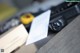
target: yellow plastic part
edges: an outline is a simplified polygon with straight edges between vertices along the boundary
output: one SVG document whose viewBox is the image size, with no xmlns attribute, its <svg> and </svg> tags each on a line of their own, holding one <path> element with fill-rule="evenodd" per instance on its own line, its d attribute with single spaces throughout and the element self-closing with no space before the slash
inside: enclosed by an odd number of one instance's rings
<svg viewBox="0 0 80 53">
<path fill-rule="evenodd" d="M 30 14 L 25 14 L 21 16 L 21 19 L 20 19 L 23 24 L 28 24 L 32 22 L 34 18 L 34 16 L 33 15 L 29 13 Z"/>
</svg>

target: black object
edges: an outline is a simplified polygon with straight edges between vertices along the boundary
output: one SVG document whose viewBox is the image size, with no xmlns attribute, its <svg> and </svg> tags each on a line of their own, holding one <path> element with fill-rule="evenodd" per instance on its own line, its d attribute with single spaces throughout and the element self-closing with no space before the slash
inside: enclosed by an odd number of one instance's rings
<svg viewBox="0 0 80 53">
<path fill-rule="evenodd" d="M 79 16 L 80 10 L 80 3 L 65 3 L 63 7 L 61 3 L 61 7 L 60 5 L 59 8 L 60 9 L 54 8 L 57 9 L 57 10 L 54 11 L 52 7 L 51 9 L 52 10 L 51 13 L 52 11 L 51 16 L 49 27 L 50 29 L 51 30 L 55 32 L 57 32 L 64 28 L 69 22 L 67 21 L 74 19 L 74 16 L 75 18 L 78 14 Z M 64 9 L 64 7 L 65 7 L 65 8 Z M 63 10 L 60 10 L 61 9 Z"/>
<path fill-rule="evenodd" d="M 57 17 L 50 22 L 49 27 L 52 31 L 56 32 L 61 30 L 67 23 L 66 19 L 64 18 L 62 17 L 64 16 L 61 16 Z"/>
</svg>

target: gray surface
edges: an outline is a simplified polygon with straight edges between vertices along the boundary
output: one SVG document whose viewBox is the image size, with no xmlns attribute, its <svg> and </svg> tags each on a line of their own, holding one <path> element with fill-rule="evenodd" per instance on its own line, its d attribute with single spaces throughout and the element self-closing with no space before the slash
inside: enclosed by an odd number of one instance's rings
<svg viewBox="0 0 80 53">
<path fill-rule="evenodd" d="M 31 4 L 33 0 L 12 0 L 12 2 L 13 2 L 16 7 L 17 5 L 17 7 L 22 9 L 26 7 L 30 4 Z"/>
<path fill-rule="evenodd" d="M 55 34 L 49 34 L 49 36 L 39 41 L 34 43 L 36 45 L 37 49 L 39 49 L 44 45 L 50 40 L 53 39 L 51 38 L 55 36 Z"/>
<path fill-rule="evenodd" d="M 74 20 L 60 32 L 55 36 L 45 45 L 41 48 L 40 49 L 37 53 L 80 53 L 80 16 L 79 16 Z"/>
</svg>

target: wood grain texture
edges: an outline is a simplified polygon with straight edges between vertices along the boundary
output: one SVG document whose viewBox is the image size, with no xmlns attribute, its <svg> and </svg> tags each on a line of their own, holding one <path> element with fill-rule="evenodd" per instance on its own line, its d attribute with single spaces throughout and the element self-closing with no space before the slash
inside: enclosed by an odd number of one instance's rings
<svg viewBox="0 0 80 53">
<path fill-rule="evenodd" d="M 39 51 L 36 52 L 39 53 L 80 53 L 80 16 L 79 16 L 74 20 L 61 31 L 48 42 L 47 44 L 42 47 L 41 47 Z"/>
</svg>

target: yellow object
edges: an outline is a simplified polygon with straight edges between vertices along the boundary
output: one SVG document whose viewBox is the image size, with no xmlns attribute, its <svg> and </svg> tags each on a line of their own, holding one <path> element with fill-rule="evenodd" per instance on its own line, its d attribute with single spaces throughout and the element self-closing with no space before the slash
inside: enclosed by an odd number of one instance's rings
<svg viewBox="0 0 80 53">
<path fill-rule="evenodd" d="M 33 15 L 29 13 L 30 14 L 25 14 L 21 16 L 21 19 L 20 19 L 23 24 L 28 24 L 32 22 L 34 18 L 34 16 Z"/>
</svg>

